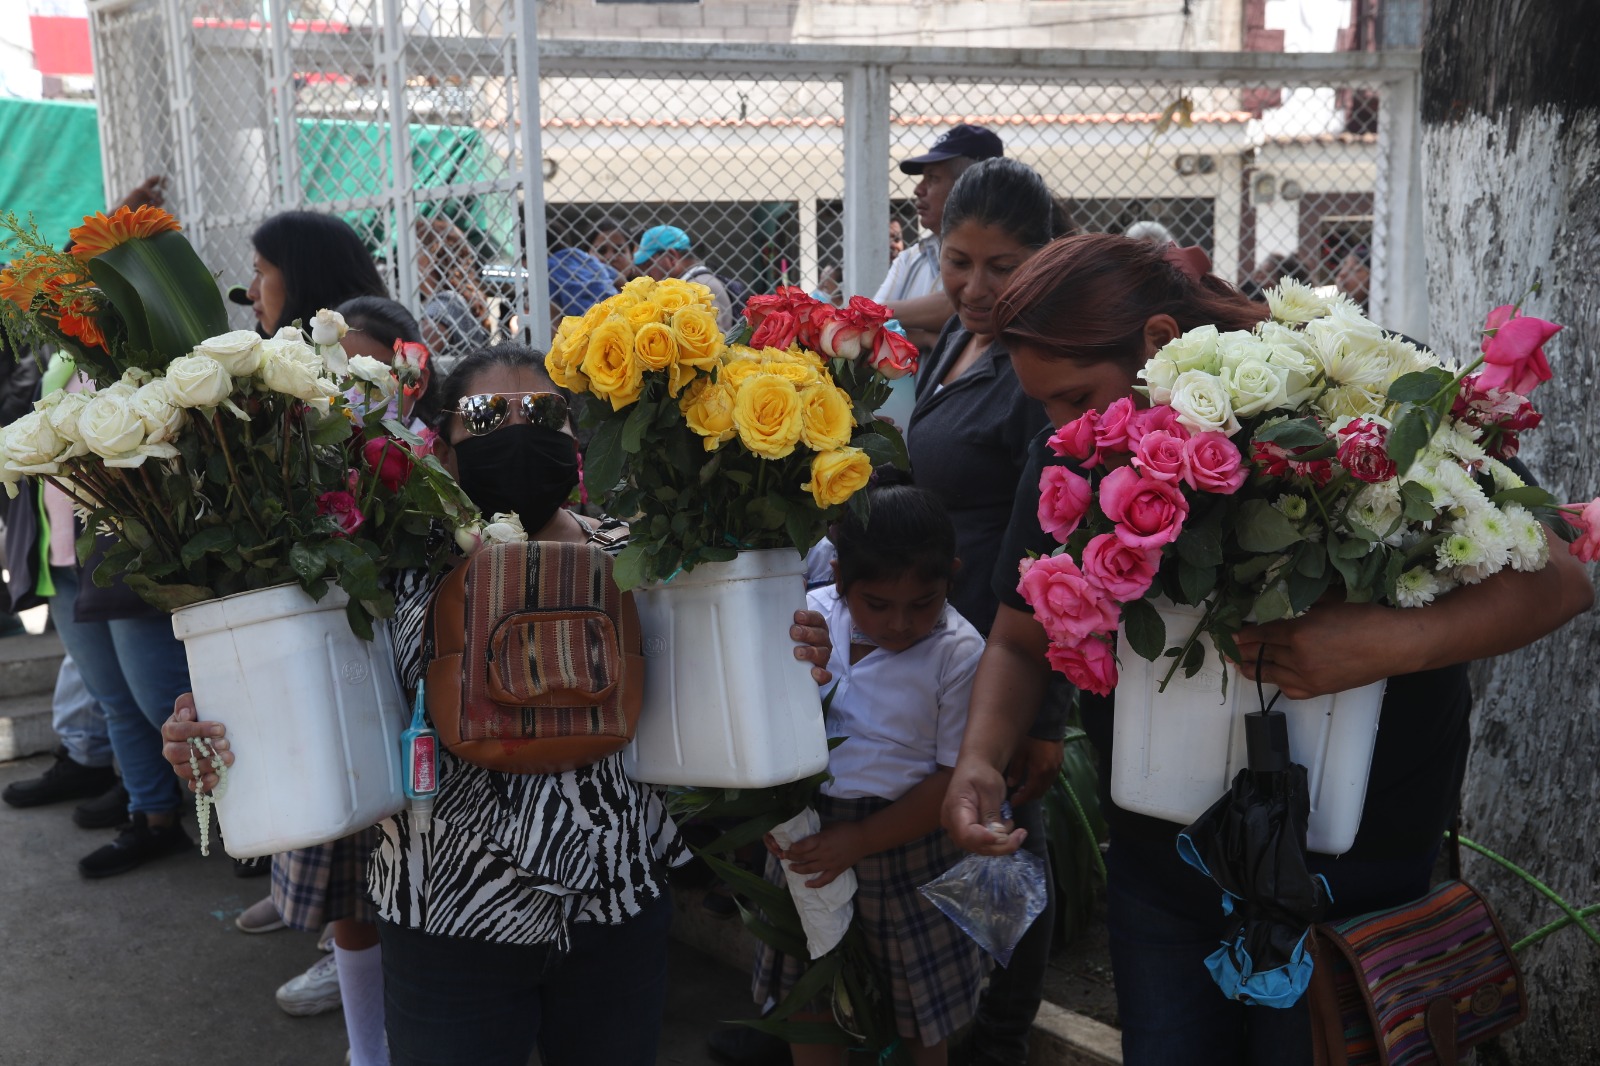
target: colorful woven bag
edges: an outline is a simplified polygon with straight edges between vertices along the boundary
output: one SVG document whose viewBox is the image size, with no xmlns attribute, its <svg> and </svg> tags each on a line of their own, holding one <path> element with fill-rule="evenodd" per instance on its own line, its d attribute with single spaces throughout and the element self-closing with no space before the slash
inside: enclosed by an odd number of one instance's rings
<svg viewBox="0 0 1600 1066">
<path fill-rule="evenodd" d="M 612 559 L 601 545 L 603 535 L 590 531 L 590 543 L 530 542 L 485 546 L 443 580 L 431 603 L 424 631 L 427 711 L 445 747 L 462 759 L 487 768 L 512 773 L 558 773 L 597 761 L 622 749 L 634 736 L 642 700 L 643 670 L 638 615 L 631 596 L 620 592 L 612 576 Z"/>
<path fill-rule="evenodd" d="M 1521 1023 L 1528 1015 L 1524 980 L 1503 930 L 1481 894 L 1463 881 L 1447 881 L 1412 903 L 1314 927 L 1312 941 L 1316 965 L 1309 992 L 1316 1066 L 1456 1066 L 1465 1050 Z"/>
</svg>

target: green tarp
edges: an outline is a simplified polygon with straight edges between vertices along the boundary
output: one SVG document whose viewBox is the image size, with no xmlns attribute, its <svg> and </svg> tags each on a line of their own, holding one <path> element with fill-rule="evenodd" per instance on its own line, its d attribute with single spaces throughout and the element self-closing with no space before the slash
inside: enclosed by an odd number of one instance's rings
<svg viewBox="0 0 1600 1066">
<path fill-rule="evenodd" d="M 92 103 L 0 99 L 0 210 L 33 215 L 43 237 L 59 245 L 84 215 L 108 206 L 101 171 L 96 109 Z M 355 121 L 301 119 L 299 145 L 304 206 L 312 211 L 331 201 L 378 196 L 386 191 L 389 157 L 387 124 Z M 420 190 L 503 177 L 505 163 L 488 148 L 480 131 L 469 127 L 412 124 L 409 128 L 414 186 Z M 417 204 L 421 215 L 441 212 L 468 234 L 484 259 L 494 262 L 515 250 L 516 221 L 511 197 L 499 192 L 489 199 L 472 195 Z M 343 213 L 359 232 L 372 235 L 374 256 L 386 257 L 383 208 Z"/>
<path fill-rule="evenodd" d="M 68 231 L 80 223 L 84 215 L 106 208 L 102 177 L 96 109 L 92 103 L 23 100 L 0 98 L 0 211 L 13 212 L 25 220 L 30 211 L 43 238 L 58 246 L 66 242 Z"/>
</svg>

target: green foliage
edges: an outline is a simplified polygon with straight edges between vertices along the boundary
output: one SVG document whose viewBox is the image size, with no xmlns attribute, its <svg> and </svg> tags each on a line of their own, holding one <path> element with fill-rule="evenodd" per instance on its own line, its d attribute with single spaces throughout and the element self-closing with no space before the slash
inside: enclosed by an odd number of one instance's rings
<svg viewBox="0 0 1600 1066">
<path fill-rule="evenodd" d="M 1105 885 L 1105 868 L 1099 845 L 1107 838 L 1107 829 L 1099 807 L 1097 770 L 1093 751 L 1081 729 L 1069 728 L 1064 741 L 1063 764 L 1057 779 L 1042 799 L 1052 875 L 1056 891 L 1056 922 L 1053 934 L 1058 946 L 1070 943 L 1093 922 L 1096 895 Z"/>
</svg>

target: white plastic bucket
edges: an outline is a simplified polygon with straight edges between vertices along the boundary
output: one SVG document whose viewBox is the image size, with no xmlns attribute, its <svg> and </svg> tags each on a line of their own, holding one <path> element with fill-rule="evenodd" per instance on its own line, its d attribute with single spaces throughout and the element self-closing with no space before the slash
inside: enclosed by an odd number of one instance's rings
<svg viewBox="0 0 1600 1066">
<path fill-rule="evenodd" d="M 223 723 L 235 758 L 216 806 L 227 852 L 237 858 L 266 855 L 335 840 L 377 823 L 404 807 L 399 738 L 406 724 L 406 706 L 396 675 L 388 626 L 377 623 L 373 642 L 364 641 L 352 634 L 345 615 L 346 594 L 332 587 L 319 603 L 292 584 L 202 602 L 173 612 L 174 633 L 185 646 L 198 717 Z"/>
<path fill-rule="evenodd" d="M 792 550 L 743 551 L 733 562 L 703 564 L 665 584 L 636 588 L 646 662 L 644 700 L 635 740 L 625 751 L 625 770 L 633 779 L 654 784 L 758 789 L 797 780 L 827 768 L 828 748 L 819 692 L 806 663 L 795 659 L 790 631 L 794 612 L 805 607 L 804 558 Z"/>
<path fill-rule="evenodd" d="M 1190 679 L 1178 667 L 1163 693 L 1159 686 L 1174 662 L 1167 658 L 1151 663 L 1131 651 L 1124 634 L 1120 636 L 1119 682 L 1116 688 L 1111 797 L 1122 808 L 1187 826 L 1227 791 L 1238 771 L 1247 765 L 1243 715 L 1260 708 L 1257 687 L 1221 658 L 1208 636 L 1200 637 L 1207 654 L 1202 669 Z M 1381 681 L 1359 688 L 1300 702 L 1281 697 L 1274 706 L 1287 716 L 1291 759 L 1306 767 L 1310 795 L 1309 850 L 1339 855 L 1352 846 L 1360 822 L 1385 685 Z M 1166 626 L 1167 646 L 1181 646 L 1202 616 L 1201 609 L 1163 602 L 1157 606 Z M 1223 670 L 1229 671 L 1226 696 L 1222 691 Z M 1264 685 L 1269 703 L 1278 689 Z"/>
</svg>

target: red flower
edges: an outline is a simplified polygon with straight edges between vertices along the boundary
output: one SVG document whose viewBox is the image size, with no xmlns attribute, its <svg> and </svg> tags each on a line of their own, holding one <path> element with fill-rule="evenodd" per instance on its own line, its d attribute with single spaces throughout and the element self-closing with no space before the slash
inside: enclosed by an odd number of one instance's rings
<svg viewBox="0 0 1600 1066">
<path fill-rule="evenodd" d="M 846 310 L 868 329 L 875 329 L 882 326 L 893 318 L 893 312 L 886 307 L 860 295 L 852 297 Z"/>
<path fill-rule="evenodd" d="M 1117 685 L 1118 675 L 1115 658 L 1108 644 L 1098 639 L 1090 638 L 1075 644 L 1052 642 L 1047 649 L 1047 659 L 1051 667 L 1065 675 L 1073 685 L 1081 690 L 1103 696 L 1110 696 Z"/>
<path fill-rule="evenodd" d="M 344 537 L 355 533 L 362 525 L 365 519 L 354 496 L 345 491 L 330 491 L 319 496 L 317 502 L 317 511 L 319 515 L 328 517 L 332 520 L 337 536 Z"/>
<path fill-rule="evenodd" d="M 874 340 L 868 362 L 882 376 L 889 379 L 896 379 L 915 372 L 918 364 L 918 350 L 912 342 L 900 334 L 886 328 L 880 330 Z"/>
<path fill-rule="evenodd" d="M 366 441 L 362 449 L 363 458 L 367 466 L 373 470 L 380 483 L 391 492 L 396 491 L 409 477 L 414 464 L 410 450 L 401 442 L 390 438 L 378 437 Z"/>
<path fill-rule="evenodd" d="M 1133 441 L 1130 437 L 1131 424 L 1137 413 L 1131 398 L 1122 397 L 1112 403 L 1099 416 L 1093 430 L 1095 444 L 1100 453 L 1124 453 L 1133 450 Z"/>
<path fill-rule="evenodd" d="M 1121 467 L 1110 474 L 1099 484 L 1099 501 L 1103 512 L 1115 525 L 1113 532 L 1126 544 L 1134 548 L 1157 547 L 1177 540 L 1188 514 L 1188 502 L 1175 484 L 1143 476 L 1133 467 Z"/>
<path fill-rule="evenodd" d="M 1503 389 L 1487 387 L 1483 382 L 1481 374 L 1473 374 L 1464 379 L 1452 409 L 1452 418 L 1486 430 L 1482 444 L 1490 455 L 1503 460 L 1516 457 L 1520 446 L 1518 434 L 1538 426 L 1543 418 L 1526 397 Z"/>
<path fill-rule="evenodd" d="M 1357 479 L 1371 484 L 1393 479 L 1399 472 L 1396 465 L 1389 457 L 1386 451 L 1387 427 L 1362 419 L 1355 419 L 1339 430 L 1338 460 L 1341 466 Z"/>
<path fill-rule="evenodd" d="M 1286 449 L 1272 442 L 1252 441 L 1252 459 L 1269 477 L 1293 476 L 1310 480 L 1319 487 L 1326 485 L 1332 479 L 1332 463 L 1325 459 L 1307 462 L 1297 461 L 1295 457 L 1310 448 Z"/>
<path fill-rule="evenodd" d="M 1515 307 L 1507 305 L 1491 311 L 1486 321 L 1483 347 L 1485 366 L 1479 375 L 1485 387 L 1498 388 L 1526 396 L 1542 382 L 1550 380 L 1552 374 L 1541 346 L 1564 327 L 1541 319 L 1520 316 Z"/>
<path fill-rule="evenodd" d="M 1077 460 L 1084 468 L 1092 468 L 1102 460 L 1097 448 L 1096 426 L 1101 416 L 1097 410 L 1090 409 L 1077 419 L 1060 427 L 1048 440 L 1048 446 L 1057 456 Z"/>
<path fill-rule="evenodd" d="M 1041 477 L 1038 516 L 1041 529 L 1049 533 L 1059 542 L 1064 543 L 1076 529 L 1089 509 L 1091 501 L 1091 488 L 1087 479 L 1063 466 L 1045 467 Z"/>
<path fill-rule="evenodd" d="M 795 342 L 798 330 L 798 324 L 794 315 L 786 311 L 776 310 L 764 315 L 760 325 L 756 327 L 749 343 L 751 347 L 759 349 L 768 347 L 780 349 L 787 349 Z"/>
</svg>

